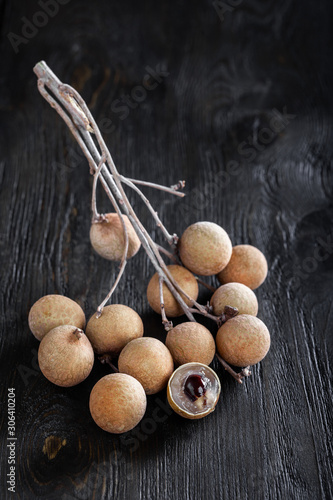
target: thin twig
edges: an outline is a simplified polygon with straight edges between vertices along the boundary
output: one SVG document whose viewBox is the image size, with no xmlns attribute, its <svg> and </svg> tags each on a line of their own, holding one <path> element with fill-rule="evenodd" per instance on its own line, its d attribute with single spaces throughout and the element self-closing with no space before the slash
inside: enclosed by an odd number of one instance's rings
<svg viewBox="0 0 333 500">
<path fill-rule="evenodd" d="M 213 293 L 216 291 L 216 288 L 208 284 L 202 280 L 197 276 L 195 276 L 196 279 L 199 284 L 200 284 L 209 290 Z"/>
<path fill-rule="evenodd" d="M 164 281 L 162 277 L 159 277 L 159 286 L 160 304 L 162 320 L 162 323 L 166 331 L 170 331 L 173 327 L 173 323 L 167 319 L 167 317 L 165 311 L 164 301 L 163 292 L 163 283 Z"/>
<path fill-rule="evenodd" d="M 216 352 L 216 357 L 228 373 L 229 373 L 241 384 L 243 384 L 242 379 L 251 375 L 251 371 L 249 370 L 250 366 L 247 367 L 242 369 L 240 373 L 235 372 L 225 360 Z"/>
<path fill-rule="evenodd" d="M 186 193 L 182 193 L 177 190 L 179 189 L 183 189 L 185 186 L 185 181 L 180 181 L 176 184 L 170 187 L 165 186 L 150 182 L 134 179 L 130 178 L 126 178 L 126 180 L 130 181 L 132 183 L 137 185 L 141 185 L 157 189 L 163 191 L 167 192 L 170 194 L 172 194 L 180 197 L 184 197 Z"/>
</svg>

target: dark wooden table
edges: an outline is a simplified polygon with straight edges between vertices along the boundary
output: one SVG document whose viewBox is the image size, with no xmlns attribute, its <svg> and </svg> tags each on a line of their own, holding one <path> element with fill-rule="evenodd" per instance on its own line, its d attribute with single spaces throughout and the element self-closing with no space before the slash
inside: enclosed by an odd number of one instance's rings
<svg viewBox="0 0 333 500">
<path fill-rule="evenodd" d="M 0 89 L 1 125 L 0 143 L 1 347 L 1 499 L 115 499 L 119 500 L 208 499 L 333 499 L 332 469 L 333 239 L 332 214 L 332 40 L 331 31 L 332 1 L 313 1 L 203 0 L 162 2 L 62 0 L 24 2 L 19 0 L 1 3 L 1 68 Z M 269 262 L 269 276 L 257 292 L 260 305 L 259 316 L 271 330 L 272 348 L 264 361 L 254 368 L 252 377 L 240 386 L 214 361 L 212 365 L 221 378 L 222 395 L 215 413 L 197 423 L 185 420 L 170 412 L 164 392 L 149 398 L 147 415 L 137 429 L 123 436 L 106 434 L 93 423 L 88 410 L 89 392 L 96 381 L 110 370 L 97 362 L 87 381 L 67 390 L 52 385 L 40 373 L 36 360 L 38 344 L 28 329 L 27 316 L 32 303 L 46 293 L 62 293 L 80 302 L 89 318 L 106 293 L 117 272 L 117 265 L 102 260 L 92 250 L 89 242 L 91 178 L 88 165 L 64 123 L 38 93 L 32 67 L 43 58 L 61 80 L 74 86 L 84 97 L 102 129 L 106 141 L 122 174 L 168 185 L 185 178 L 187 196 L 183 201 L 150 189 L 145 191 L 169 229 L 179 234 L 197 219 L 218 222 L 228 231 L 234 244 L 249 243 L 261 248 Z M 143 315 L 146 335 L 165 338 L 159 317 L 150 310 L 144 294 L 153 269 L 143 250 L 130 262 L 113 300 L 130 306 Z M 7 397 L 9 389 L 14 389 L 16 409 L 15 446 L 8 447 Z M 136 196 L 130 198 L 152 236 L 161 240 L 153 222 Z M 15 493 L 8 492 L 9 483 L 10 457 L 15 460 Z M 100 211 L 111 209 L 103 191 L 98 192 Z"/>
</svg>

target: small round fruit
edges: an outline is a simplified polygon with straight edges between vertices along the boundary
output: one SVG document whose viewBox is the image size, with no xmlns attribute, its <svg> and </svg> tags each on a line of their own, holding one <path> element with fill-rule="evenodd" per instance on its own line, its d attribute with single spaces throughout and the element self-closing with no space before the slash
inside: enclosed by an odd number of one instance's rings
<svg viewBox="0 0 333 500">
<path fill-rule="evenodd" d="M 256 316 L 258 312 L 258 301 L 256 296 L 250 288 L 243 284 L 234 282 L 236 283 L 228 283 L 219 287 L 214 293 L 209 304 L 212 306 L 214 315 L 218 316 L 222 314 L 224 311 L 225 306 L 229 306 L 237 308 L 239 314 L 248 314 Z"/>
<path fill-rule="evenodd" d="M 145 391 L 139 381 L 129 375 L 120 373 L 113 373 L 105 376 L 98 381 L 91 391 L 89 405 L 92 417 L 97 425 L 105 431 L 118 434 L 126 432 L 134 428 L 141 420 L 145 414 L 147 402 Z"/>
<path fill-rule="evenodd" d="M 162 342 L 157 339 L 149 337 L 145 337 L 133 340 L 127 344 L 121 352 L 118 361 L 118 366 L 119 372 L 128 374 L 137 379 L 142 385 L 147 394 L 154 394 L 160 391 L 166 386 L 174 368 L 173 360 L 169 350 Z"/>
<path fill-rule="evenodd" d="M 46 334 L 41 341 L 38 352 L 38 360 L 39 366 L 43 374 L 48 380 L 56 385 L 63 387 L 70 387 L 78 384 L 87 378 L 91 371 L 94 363 L 94 353 L 91 345 L 88 339 L 82 330 L 72 325 L 62 325 L 53 329 Z"/>
<path fill-rule="evenodd" d="M 90 231 L 90 241 L 95 251 L 101 256 L 106 259 L 114 261 L 120 261 L 123 256 L 125 245 L 125 239 L 122 222 L 118 214 L 116 213 L 109 213 L 104 215 L 105 220 L 98 222 L 93 222 Z M 128 246 L 127 259 L 133 257 L 139 250 L 141 243 L 134 229 L 127 216 L 123 215 L 124 222 L 128 233 Z"/>
<path fill-rule="evenodd" d="M 223 284 L 233 282 L 238 282 L 247 286 L 253 290 L 259 287 L 264 281 L 267 275 L 268 269 L 266 258 L 259 249 L 251 245 L 238 245 L 233 247 L 230 261 L 226 267 L 217 275 L 218 280 Z"/>
<path fill-rule="evenodd" d="M 200 275 L 214 275 L 221 271 L 228 263 L 230 259 L 232 250 L 232 244 L 228 235 L 222 227 L 214 223 L 204 221 L 191 224 L 184 232 L 179 241 L 179 252 L 182 264 L 194 273 Z"/>
<path fill-rule="evenodd" d="M 230 319 L 219 328 L 216 338 L 217 349 L 222 358 L 227 362 L 235 366 L 242 367 L 253 365 L 261 361 L 266 355 L 270 347 L 270 335 L 266 325 L 258 318 L 250 315 L 242 314 Z"/>
<path fill-rule="evenodd" d="M 170 351 L 176 365 L 180 365 L 192 362 L 198 362 L 207 365 L 211 363 L 215 355 L 215 342 L 213 337 L 209 330 L 201 324 L 194 322 L 185 322 L 176 326 L 168 332 L 166 339 L 166 345 Z"/>
<path fill-rule="evenodd" d="M 40 341 L 49 331 L 58 326 L 63 325 L 73 325 L 80 329 L 84 329 L 86 322 L 85 315 L 81 307 L 71 299 L 61 295 L 52 294 L 41 297 L 37 302 L 35 302 L 30 310 L 28 318 L 29 327 L 34 336 Z"/>
<path fill-rule="evenodd" d="M 108 306 L 105 306 L 100 317 L 97 317 L 96 313 L 89 319 L 86 329 L 86 333 L 93 347 L 94 351 L 98 354 L 106 354 L 117 355 L 127 343 L 136 338 L 142 337 L 144 329 L 142 320 L 138 314 L 130 307 L 120 304 L 112 304 Z"/>
<path fill-rule="evenodd" d="M 200 363 L 195 362 L 182 365 L 176 369 L 170 378 L 168 384 L 167 395 L 168 401 L 173 410 L 184 418 L 193 419 L 199 419 L 204 417 L 214 410 L 220 395 L 221 388 L 219 379 L 216 373 L 209 367 Z"/>
<path fill-rule="evenodd" d="M 198 283 L 196 279 L 191 272 L 182 266 L 176 265 L 169 265 L 167 268 L 174 279 L 182 290 L 194 300 L 196 300 L 199 292 Z M 163 283 L 163 296 L 165 312 L 167 317 L 178 317 L 185 313 L 170 291 L 165 283 Z M 155 312 L 161 314 L 159 284 L 159 277 L 157 272 L 152 277 L 147 288 L 147 298 L 150 305 Z M 190 306 L 190 301 L 183 296 L 185 303 Z"/>
</svg>

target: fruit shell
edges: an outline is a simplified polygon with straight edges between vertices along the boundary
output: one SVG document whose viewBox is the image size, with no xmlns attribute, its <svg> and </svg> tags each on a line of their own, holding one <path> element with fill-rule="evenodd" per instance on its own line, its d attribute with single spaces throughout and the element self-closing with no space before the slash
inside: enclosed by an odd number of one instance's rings
<svg viewBox="0 0 333 500">
<path fill-rule="evenodd" d="M 174 364 L 173 359 L 169 350 L 162 342 L 157 339 L 149 337 L 144 337 L 133 340 L 127 344 L 121 352 L 118 361 L 118 366 L 119 372 L 128 374 L 139 380 L 147 394 L 154 394 L 165 388 L 174 369 Z"/>
<path fill-rule="evenodd" d="M 92 345 L 95 352 L 99 354 L 104 354 L 108 353 L 117 356 L 127 343 L 136 338 L 142 337 L 144 329 L 142 320 L 136 311 L 129 307 L 122 304 L 112 304 L 108 306 L 105 306 L 100 317 L 97 318 L 96 312 L 89 320 L 86 329 L 86 333 Z"/>
<path fill-rule="evenodd" d="M 266 355 L 270 347 L 270 335 L 266 326 L 259 318 L 249 315 L 242 314 L 230 319 L 219 328 L 216 338 L 217 349 L 222 358 L 228 363 L 240 367 L 251 366 L 261 361 Z"/>
<path fill-rule="evenodd" d="M 80 329 L 84 329 L 86 322 L 85 314 L 80 306 L 76 302 L 69 298 L 58 294 L 50 294 L 42 297 L 34 303 L 30 310 L 28 318 L 29 327 L 34 336 L 40 341 L 49 331 L 58 326 L 63 325 L 73 325 Z"/>
<path fill-rule="evenodd" d="M 217 275 L 218 280 L 223 284 L 233 282 L 238 282 L 247 286 L 253 290 L 257 288 L 265 281 L 268 271 L 268 267 L 266 259 L 263 253 L 257 248 L 251 245 L 238 245 L 233 247 L 231 257 L 227 266 L 220 272 Z"/>
<path fill-rule="evenodd" d="M 189 363 L 182 365 L 175 370 L 169 380 L 167 388 L 167 398 L 170 405 L 173 410 L 178 414 L 184 418 L 194 420 L 203 418 L 214 411 L 217 403 L 219 399 L 220 393 L 221 388 L 220 381 L 217 375 L 211 368 L 204 364 L 195 362 L 196 363 Z M 201 368 L 199 367 L 203 367 L 205 371 L 211 374 L 216 382 L 218 387 L 218 393 L 213 406 L 205 412 L 194 414 L 190 413 L 184 409 L 180 408 L 175 401 L 172 395 L 171 385 L 179 370 L 188 369 L 188 370 Z"/>
<path fill-rule="evenodd" d="M 71 387 L 78 384 L 87 378 L 91 371 L 94 363 L 94 353 L 91 344 L 83 331 L 72 325 L 62 325 L 53 329 L 44 336 L 39 346 L 38 355 L 38 360 L 39 366 L 43 374 L 48 380 L 56 385 L 63 387 Z"/>
<path fill-rule="evenodd" d="M 167 268 L 177 283 L 193 300 L 197 299 L 199 292 L 198 283 L 196 279 L 190 271 L 182 266 L 176 265 L 168 265 Z M 167 317 L 179 317 L 185 313 L 170 291 L 165 283 L 163 283 L 163 296 L 165 313 Z M 161 314 L 159 287 L 159 277 L 157 272 L 152 277 L 147 288 L 147 298 L 150 305 L 156 313 Z M 183 296 L 185 303 L 190 306 L 191 302 Z"/>
<path fill-rule="evenodd" d="M 117 213 L 109 213 L 104 215 L 105 220 L 98 222 L 92 223 L 90 231 L 90 241 L 95 251 L 102 257 L 108 260 L 115 261 L 120 261 L 123 256 L 125 245 L 125 239 L 122 222 Z M 138 251 L 140 249 L 141 243 L 131 223 L 126 215 L 123 215 L 124 222 L 128 233 L 128 246 L 127 259 L 133 257 Z"/>
<path fill-rule="evenodd" d="M 228 263 L 230 259 L 232 251 L 232 244 L 226 231 L 220 226 L 214 223 L 205 221 L 201 221 L 191 225 L 185 230 L 178 243 L 180 258 L 185 267 L 194 273 L 200 275 L 213 275 L 219 273 Z"/>
<path fill-rule="evenodd" d="M 168 332 L 166 339 L 166 345 L 170 351 L 176 365 L 180 365 L 192 362 L 198 362 L 207 365 L 211 363 L 215 355 L 215 342 L 213 337 L 209 330 L 201 324 L 194 322 L 185 322 L 176 326 Z"/>
<path fill-rule="evenodd" d="M 232 282 L 221 286 L 216 290 L 211 298 L 210 303 L 213 309 L 213 313 L 217 316 L 221 315 L 224 311 L 225 306 L 229 306 L 237 308 L 239 314 L 248 314 L 256 316 L 258 312 L 258 301 L 256 296 L 251 289 L 242 283 Z"/>
<path fill-rule="evenodd" d="M 134 428 L 140 422 L 144 415 L 146 410 L 147 402 L 145 391 L 139 381 L 129 375 L 120 373 L 114 373 L 105 376 L 96 383 L 91 392 L 90 397 L 89 406 L 92 417 L 97 425 L 107 432 L 118 434 L 126 432 Z"/>
</svg>

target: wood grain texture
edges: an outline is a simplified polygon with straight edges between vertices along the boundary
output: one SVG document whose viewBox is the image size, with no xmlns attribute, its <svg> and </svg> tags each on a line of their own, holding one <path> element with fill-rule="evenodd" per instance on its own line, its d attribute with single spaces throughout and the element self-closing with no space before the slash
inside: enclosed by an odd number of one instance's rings
<svg viewBox="0 0 333 500">
<path fill-rule="evenodd" d="M 332 170 L 332 72 L 331 1 L 221 1 L 215 9 L 210 0 L 156 2 L 71 0 L 15 52 L 7 36 L 10 31 L 22 36 L 23 16 L 30 20 L 42 9 L 37 2 L 7 1 L 1 4 L 0 149 L 0 239 L 1 261 L 0 301 L 1 409 L 1 498 L 160 500 L 171 498 L 186 500 L 219 499 L 333 499 L 332 468 L 333 241 Z M 107 435 L 94 424 L 88 410 L 89 393 L 95 382 L 109 370 L 97 362 L 90 377 L 77 387 L 65 389 L 51 385 L 39 372 L 36 360 L 38 343 L 28 330 L 27 316 L 32 303 L 46 293 L 62 293 L 79 302 L 89 317 L 107 292 L 117 270 L 114 263 L 104 261 L 92 251 L 89 242 L 91 180 L 88 166 L 63 122 L 38 94 L 32 66 L 43 58 L 61 80 L 77 87 L 104 130 L 104 137 L 122 174 L 168 185 L 185 178 L 187 196 L 183 201 L 155 191 L 146 191 L 167 227 L 179 234 L 191 223 L 201 219 L 217 222 L 227 230 L 234 244 L 249 243 L 261 248 L 270 263 L 267 281 L 258 289 L 259 315 L 271 331 L 273 345 L 266 359 L 253 369 L 253 376 L 241 387 L 213 362 L 222 383 L 221 400 L 213 414 L 199 422 L 187 421 L 170 412 L 164 392 L 149 398 L 147 413 L 139 427 L 123 436 Z M 130 263 L 113 299 L 136 309 L 143 317 L 146 335 L 165 338 L 159 317 L 150 310 L 144 294 L 153 269 L 142 250 Z M 10 386 L 16 389 L 16 495 L 7 491 L 7 393 Z M 141 85 L 150 67 L 165 73 L 140 103 L 130 100 L 131 106 L 117 102 Z M 135 195 L 130 198 L 154 238 L 161 240 L 155 225 Z M 106 198 L 100 190 L 99 210 L 110 210 Z"/>
</svg>

